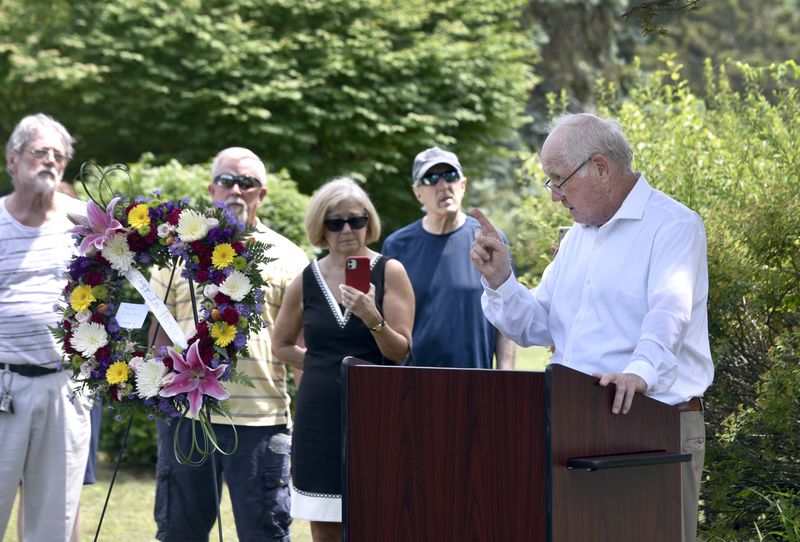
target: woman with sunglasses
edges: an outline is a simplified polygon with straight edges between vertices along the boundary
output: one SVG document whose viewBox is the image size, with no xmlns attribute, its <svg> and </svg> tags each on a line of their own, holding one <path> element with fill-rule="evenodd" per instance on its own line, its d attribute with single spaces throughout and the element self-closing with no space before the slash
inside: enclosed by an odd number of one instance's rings
<svg viewBox="0 0 800 542">
<path fill-rule="evenodd" d="M 414 293 L 404 267 L 396 260 L 388 259 L 366 246 L 380 237 L 379 216 L 364 190 L 349 178 L 339 178 L 326 183 L 312 197 L 304 222 L 308 239 L 313 246 L 328 251 L 326 255 L 313 261 L 289 286 L 272 333 L 273 353 L 277 358 L 303 370 L 302 383 L 298 389 L 292 447 L 292 517 L 310 520 L 312 537 L 315 542 L 339 541 L 342 537 L 341 474 L 342 455 L 341 428 L 341 360 L 348 355 L 379 364 L 401 364 L 409 354 L 414 315 Z M 345 284 L 345 260 L 351 256 L 365 256 L 370 259 L 371 283 L 367 294 Z"/>
</svg>

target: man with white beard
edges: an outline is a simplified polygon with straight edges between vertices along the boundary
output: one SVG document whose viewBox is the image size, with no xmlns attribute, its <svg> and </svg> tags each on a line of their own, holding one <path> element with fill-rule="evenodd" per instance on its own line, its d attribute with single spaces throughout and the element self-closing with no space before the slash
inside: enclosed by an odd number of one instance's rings
<svg viewBox="0 0 800 542">
<path fill-rule="evenodd" d="M 25 485 L 23 538 L 27 542 L 70 541 L 77 512 L 89 448 L 90 425 L 87 400 L 73 392 L 74 384 L 68 371 L 61 371 L 62 351 L 49 329 L 58 323 L 60 317 L 53 309 L 65 285 L 65 270 L 76 249 L 70 231 L 73 226 L 67 214 L 86 215 L 85 206 L 79 201 L 57 191 L 73 149 L 74 140 L 65 127 L 45 114 L 25 116 L 16 126 L 6 145 L 5 153 L 8 171 L 12 178 L 14 191 L 0 200 L 0 372 L 0 536 L 4 535 L 20 480 Z"/>
<path fill-rule="evenodd" d="M 253 238 L 270 245 L 266 255 L 274 259 L 261 268 L 266 283 L 264 321 L 268 326 L 248 338 L 249 357 L 239 357 L 236 369 L 250 377 L 254 387 L 229 382 L 224 385 L 231 395 L 229 402 L 231 418 L 212 416 L 211 421 L 222 450 L 231 450 L 238 434 L 238 448 L 233 455 L 213 454 L 218 478 L 223 473 L 228 485 L 239 541 L 289 541 L 290 514 L 289 473 L 290 416 L 285 364 L 272 357 L 270 333 L 287 285 L 309 264 L 305 253 L 292 242 L 262 224 L 256 214 L 258 206 L 267 195 L 265 165 L 252 151 L 238 146 L 222 150 L 212 161 L 212 182 L 208 188 L 213 201 L 224 203 L 240 221 L 255 228 Z M 159 423 L 156 504 L 157 538 L 162 541 L 207 541 L 217 514 L 211 460 L 198 467 L 180 464 L 175 457 L 173 443 L 178 423 Z M 194 319 L 188 284 L 176 273 L 165 304 L 186 333 L 194 331 Z M 153 272 L 151 284 L 158 295 L 164 300 L 171 270 L 163 269 Z M 181 423 L 178 439 L 182 450 L 189 451 L 191 443 L 191 423 Z M 163 330 L 159 330 L 155 346 L 171 344 Z"/>
</svg>

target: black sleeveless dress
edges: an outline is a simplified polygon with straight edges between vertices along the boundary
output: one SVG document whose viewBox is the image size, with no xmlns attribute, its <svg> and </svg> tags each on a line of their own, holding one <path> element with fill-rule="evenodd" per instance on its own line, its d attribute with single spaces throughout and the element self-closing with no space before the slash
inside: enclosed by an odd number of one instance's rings
<svg viewBox="0 0 800 542">
<path fill-rule="evenodd" d="M 292 444 L 292 516 L 317 521 L 341 521 L 342 470 L 341 363 L 344 357 L 353 356 L 378 364 L 392 364 L 384 359 L 371 333 L 360 319 L 338 305 L 323 278 L 315 259 L 303 272 L 303 331 L 307 349 L 301 383 L 296 398 L 296 410 Z M 371 262 L 371 281 L 376 287 L 375 297 L 378 310 L 383 314 L 384 275 L 386 258 L 380 255 Z M 339 515 L 338 519 L 330 515 L 335 509 Z"/>
</svg>

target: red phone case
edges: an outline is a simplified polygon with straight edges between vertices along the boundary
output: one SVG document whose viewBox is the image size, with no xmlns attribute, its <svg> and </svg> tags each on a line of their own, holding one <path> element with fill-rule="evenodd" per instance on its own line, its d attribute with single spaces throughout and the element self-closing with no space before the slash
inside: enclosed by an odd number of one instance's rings
<svg viewBox="0 0 800 542">
<path fill-rule="evenodd" d="M 345 284 L 355 288 L 365 293 L 369 292 L 370 284 L 370 261 L 368 257 L 362 256 L 355 256 L 346 258 L 345 271 Z"/>
</svg>

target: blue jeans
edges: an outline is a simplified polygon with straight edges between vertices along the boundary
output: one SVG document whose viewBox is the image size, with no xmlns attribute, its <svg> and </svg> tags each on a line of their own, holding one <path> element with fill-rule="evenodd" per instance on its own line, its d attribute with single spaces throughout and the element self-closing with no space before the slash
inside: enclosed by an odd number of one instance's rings
<svg viewBox="0 0 800 542">
<path fill-rule="evenodd" d="M 223 474 L 228 486 L 238 537 L 241 542 L 270 541 L 290 542 L 289 435 L 285 425 L 260 427 L 236 426 L 239 447 L 231 456 L 217 452 L 212 456 L 217 473 L 217 495 L 221 495 L 221 482 Z M 173 452 L 173 441 L 178 423 L 174 419 L 171 424 L 158 422 L 158 437 L 157 484 L 154 515 L 157 525 L 156 538 L 164 542 L 207 542 L 217 515 L 213 484 L 212 457 L 200 466 L 183 465 L 178 462 Z M 233 449 L 234 435 L 231 425 L 213 424 L 217 440 L 223 451 Z M 192 421 L 184 420 L 180 425 L 179 443 L 185 454 L 190 449 Z M 197 426 L 198 439 L 202 439 L 202 433 Z"/>
</svg>

